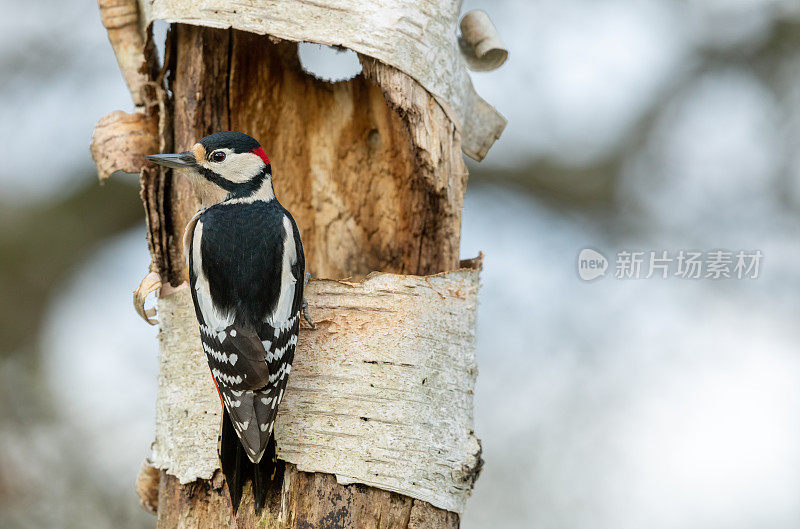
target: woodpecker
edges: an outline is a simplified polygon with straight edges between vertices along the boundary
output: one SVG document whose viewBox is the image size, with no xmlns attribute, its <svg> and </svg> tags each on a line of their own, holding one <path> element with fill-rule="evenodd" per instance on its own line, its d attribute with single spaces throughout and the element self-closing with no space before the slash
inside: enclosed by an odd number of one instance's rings
<svg viewBox="0 0 800 529">
<path fill-rule="evenodd" d="M 306 279 L 303 248 L 299 231 L 293 217 L 277 200 L 273 189 L 270 161 L 260 144 L 254 138 L 239 132 L 227 131 L 212 134 L 200 140 L 186 152 L 147 156 L 152 162 L 178 170 L 188 177 L 203 205 L 189 223 L 184 236 L 184 245 L 188 260 L 190 284 L 203 349 L 223 406 L 223 415 L 219 450 L 222 470 L 227 482 L 234 512 L 238 510 L 245 481 L 252 480 L 256 512 L 262 509 L 266 495 L 266 482 L 274 473 L 276 464 L 273 428 L 278 407 L 283 397 L 297 344 L 301 314 L 308 318 L 303 293 Z"/>
</svg>

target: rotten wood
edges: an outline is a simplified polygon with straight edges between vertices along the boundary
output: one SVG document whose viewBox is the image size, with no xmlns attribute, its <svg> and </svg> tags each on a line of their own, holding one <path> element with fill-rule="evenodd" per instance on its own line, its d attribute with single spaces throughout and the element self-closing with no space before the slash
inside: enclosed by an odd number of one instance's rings
<svg viewBox="0 0 800 529">
<path fill-rule="evenodd" d="M 263 517 L 239 515 L 234 522 L 237 529 L 275 529 L 279 528 L 350 529 L 393 528 L 416 529 L 444 529 L 459 527 L 459 516 L 455 513 L 435 508 L 425 502 L 397 494 L 357 484 L 342 486 L 337 484 L 334 475 L 302 472 L 287 463 L 283 476 L 283 487 L 269 491 Z M 176 478 L 162 470 L 159 489 L 158 527 L 202 528 L 234 526 L 229 517 L 230 505 L 227 496 L 223 494 L 223 483 L 221 479 L 203 480 L 181 486 Z M 247 486 L 239 511 L 253 511 L 253 498 Z"/>
<path fill-rule="evenodd" d="M 467 176 L 460 149 L 460 135 L 432 96 L 410 77 L 373 59 L 362 58 L 365 75 L 334 84 L 316 79 L 301 70 L 294 42 L 272 42 L 266 37 L 234 30 L 232 34 L 229 106 L 230 128 L 254 134 L 271 155 L 276 194 L 297 219 L 306 249 L 306 265 L 315 277 L 339 278 L 379 271 L 424 275 L 458 268 L 461 209 Z"/>
</svg>

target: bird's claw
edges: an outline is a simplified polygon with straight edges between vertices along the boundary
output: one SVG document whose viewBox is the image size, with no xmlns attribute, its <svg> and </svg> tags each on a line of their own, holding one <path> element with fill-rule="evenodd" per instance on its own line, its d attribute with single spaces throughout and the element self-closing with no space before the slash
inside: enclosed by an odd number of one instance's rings
<svg viewBox="0 0 800 529">
<path fill-rule="evenodd" d="M 308 303 L 304 297 L 302 301 L 302 310 L 303 316 L 306 321 L 312 329 L 316 329 L 316 325 L 311 320 L 308 308 Z M 304 276 L 304 289 L 307 284 L 311 276 L 310 272 L 306 272 Z"/>
<path fill-rule="evenodd" d="M 308 307 L 308 303 L 304 298 L 302 302 L 302 313 L 304 318 L 309 325 L 312 329 L 316 329 L 316 325 L 314 324 L 310 318 Z"/>
</svg>

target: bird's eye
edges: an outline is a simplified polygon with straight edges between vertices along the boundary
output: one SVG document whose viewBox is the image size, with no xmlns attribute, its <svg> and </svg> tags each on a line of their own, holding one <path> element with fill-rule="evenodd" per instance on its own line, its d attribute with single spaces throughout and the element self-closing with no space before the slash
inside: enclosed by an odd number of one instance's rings
<svg viewBox="0 0 800 529">
<path fill-rule="evenodd" d="M 214 162 L 221 162 L 225 160 L 226 156 L 225 152 L 220 151 L 216 151 L 211 154 L 210 160 Z"/>
</svg>

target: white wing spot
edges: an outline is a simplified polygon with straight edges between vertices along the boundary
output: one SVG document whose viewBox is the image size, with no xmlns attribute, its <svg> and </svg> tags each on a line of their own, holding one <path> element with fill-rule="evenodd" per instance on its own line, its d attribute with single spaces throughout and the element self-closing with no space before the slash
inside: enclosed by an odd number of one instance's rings
<svg viewBox="0 0 800 529">
<path fill-rule="evenodd" d="M 230 332 L 230 336 L 235 337 L 237 335 L 237 331 L 234 329 L 233 328 Z"/>
<path fill-rule="evenodd" d="M 232 366 L 235 365 L 236 361 L 238 360 L 238 356 L 235 354 L 230 354 L 229 359 L 229 361 Z"/>
<path fill-rule="evenodd" d="M 297 343 L 297 336 L 293 335 L 288 341 L 286 345 L 282 348 L 277 349 L 274 351 L 268 351 L 266 358 L 268 362 L 271 362 L 278 359 L 282 358 L 284 354 L 290 346 L 295 346 Z"/>
<path fill-rule="evenodd" d="M 228 357 L 225 353 L 216 351 L 206 344 L 206 343 L 202 343 L 203 349 L 217 361 L 219 362 L 228 363 Z"/>
<path fill-rule="evenodd" d="M 270 383 L 274 383 L 278 378 L 282 379 L 286 376 L 287 372 L 287 368 L 290 364 L 283 363 L 274 374 L 270 374 L 269 379 Z"/>
<path fill-rule="evenodd" d="M 266 405 L 269 405 L 273 399 L 270 397 L 266 397 L 268 398 L 261 398 L 261 402 Z"/>
<path fill-rule="evenodd" d="M 242 376 L 238 375 L 234 377 L 221 372 L 215 368 L 211 371 L 216 380 L 224 385 L 239 384 L 243 381 Z"/>
</svg>

